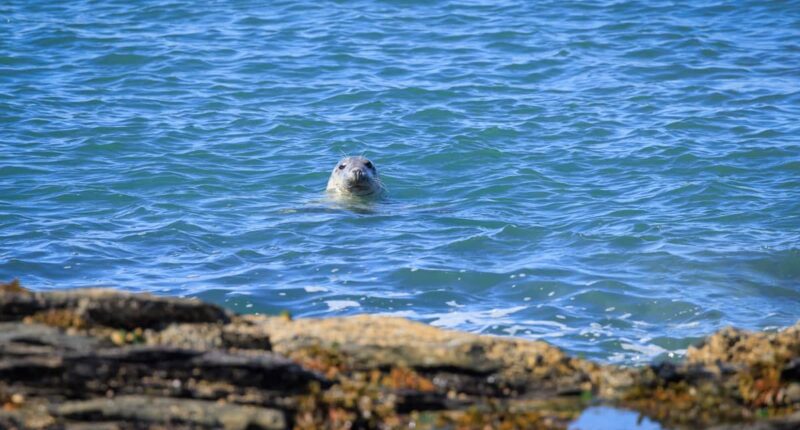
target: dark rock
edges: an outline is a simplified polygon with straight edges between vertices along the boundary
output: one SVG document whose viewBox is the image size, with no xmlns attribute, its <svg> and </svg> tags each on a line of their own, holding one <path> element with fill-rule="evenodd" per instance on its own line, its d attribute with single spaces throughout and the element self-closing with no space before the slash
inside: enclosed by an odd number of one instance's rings
<svg viewBox="0 0 800 430">
<path fill-rule="evenodd" d="M 443 391 L 454 391 L 471 395 L 489 395 L 500 397 L 506 397 L 511 394 L 511 389 L 503 385 L 499 378 L 495 375 L 485 375 L 468 371 L 462 372 L 455 368 L 442 368 L 432 372 L 430 369 L 420 370 L 421 374 L 431 379 L 432 382 Z"/>
<path fill-rule="evenodd" d="M 800 429 L 800 412 L 788 416 L 780 418 L 762 420 L 751 422 L 728 424 L 713 427 L 708 430 L 796 430 Z"/>
<path fill-rule="evenodd" d="M 684 375 L 678 371 L 677 367 L 674 363 L 668 362 L 662 362 L 657 364 L 651 365 L 653 371 L 660 381 L 667 383 L 671 383 L 678 382 L 683 379 L 684 379 Z"/>
<path fill-rule="evenodd" d="M 176 383 L 184 384 L 191 379 L 201 379 L 210 383 L 216 382 L 229 384 L 234 387 L 254 387 L 259 389 L 284 393 L 302 393 L 312 381 L 326 386 L 327 381 L 315 373 L 307 371 L 291 361 L 268 352 L 252 355 L 241 355 L 220 351 L 201 351 L 178 349 L 168 347 L 130 346 L 121 348 L 103 349 L 90 352 L 59 354 L 54 351 L 52 356 L 46 358 L 24 357 L 3 358 L 0 362 L 0 377 L 11 383 L 25 382 L 28 386 L 52 389 L 58 387 L 70 397 L 81 398 L 92 393 L 102 395 L 109 390 L 117 392 L 136 392 L 142 380 L 147 380 L 150 388 L 166 392 Z"/>
<path fill-rule="evenodd" d="M 398 413 L 408 413 L 414 411 L 441 410 L 450 409 L 454 409 L 460 406 L 464 406 L 463 403 L 457 406 L 457 402 L 449 401 L 445 394 L 432 392 L 420 392 L 413 390 L 400 390 L 395 393 L 398 396 L 397 409 Z"/>
<path fill-rule="evenodd" d="M 27 291 L 19 291 L 11 289 L 7 290 L 0 290 L 0 321 L 17 321 L 41 311 L 48 309 L 48 304 L 44 300 L 38 299 L 35 294 Z"/>
<path fill-rule="evenodd" d="M 241 330 L 229 329 L 223 329 L 221 332 L 221 341 L 223 346 L 227 348 L 248 349 L 263 350 L 268 351 L 272 350 L 272 346 L 269 337 L 255 333 L 246 332 Z"/>
<path fill-rule="evenodd" d="M 781 379 L 788 381 L 800 381 L 800 357 L 795 358 L 785 365 L 781 373 Z"/>
<path fill-rule="evenodd" d="M 95 399 L 84 401 L 67 402 L 54 408 L 54 416 L 76 421 L 93 421 L 130 423 L 134 422 L 143 425 L 184 426 L 194 428 L 201 428 L 235 430 L 282 430 L 288 427 L 283 411 L 273 409 L 195 400 L 140 396 L 118 396 L 111 399 Z"/>
<path fill-rule="evenodd" d="M 719 366 L 706 366 L 679 364 L 664 361 L 650 366 L 656 377 L 659 384 L 673 384 L 681 382 L 686 382 L 694 384 L 707 380 L 717 378 L 721 373 Z"/>
<path fill-rule="evenodd" d="M 48 311 L 68 311 L 71 316 L 88 324 L 130 330 L 138 328 L 162 328 L 173 323 L 226 323 L 230 321 L 231 313 L 216 306 L 192 300 L 159 297 L 146 294 L 137 295 L 98 289 L 78 289 L 74 290 L 46 293 L 34 293 L 26 291 L 16 292 L 0 292 L 0 321 L 17 321 Z"/>
<path fill-rule="evenodd" d="M 63 330 L 39 324 L 27 324 L 11 322 L 13 323 L 0 323 L 0 357 L 9 356 L 15 356 L 52 355 L 56 353 L 77 352 L 87 352 L 105 346 L 111 346 L 109 342 L 97 338 L 75 334 L 67 335 Z"/>
</svg>

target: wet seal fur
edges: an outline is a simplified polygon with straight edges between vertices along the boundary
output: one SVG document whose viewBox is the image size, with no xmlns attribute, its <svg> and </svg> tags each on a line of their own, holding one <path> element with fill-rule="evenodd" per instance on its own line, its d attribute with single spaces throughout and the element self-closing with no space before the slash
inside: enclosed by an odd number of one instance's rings
<svg viewBox="0 0 800 430">
<path fill-rule="evenodd" d="M 330 194 L 345 197 L 376 197 L 382 195 L 384 191 L 384 187 L 379 178 L 377 170 L 374 164 L 366 158 L 361 156 L 355 156 L 351 157 L 346 157 L 339 161 L 331 173 L 326 190 Z"/>
</svg>

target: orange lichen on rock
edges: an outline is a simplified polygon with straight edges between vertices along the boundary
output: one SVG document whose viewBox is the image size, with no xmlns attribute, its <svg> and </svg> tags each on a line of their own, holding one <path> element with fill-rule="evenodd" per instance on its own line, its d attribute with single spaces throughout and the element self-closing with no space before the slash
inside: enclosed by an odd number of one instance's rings
<svg viewBox="0 0 800 430">
<path fill-rule="evenodd" d="M 39 323 L 55 327 L 66 329 L 72 328 L 77 329 L 84 329 L 89 326 L 83 317 L 78 313 L 71 309 L 49 309 L 37 313 L 24 319 L 25 323 Z"/>
<path fill-rule="evenodd" d="M 402 367 L 391 368 L 389 374 L 381 374 L 378 372 L 374 372 L 374 375 L 381 375 L 378 383 L 383 386 L 395 389 L 406 389 L 415 390 L 421 392 L 430 392 L 437 389 L 431 380 L 422 376 L 418 373 L 410 369 Z"/>
<path fill-rule="evenodd" d="M 18 279 L 14 279 L 8 282 L 0 282 L 0 292 L 5 293 L 25 293 L 29 291 L 22 287 Z"/>
</svg>

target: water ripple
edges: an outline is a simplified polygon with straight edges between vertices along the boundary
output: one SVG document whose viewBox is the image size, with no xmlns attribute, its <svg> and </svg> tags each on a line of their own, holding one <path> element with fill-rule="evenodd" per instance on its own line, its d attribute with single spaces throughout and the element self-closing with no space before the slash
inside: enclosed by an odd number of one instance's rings
<svg viewBox="0 0 800 430">
<path fill-rule="evenodd" d="M 494 334 L 546 339 L 571 351 L 606 360 L 628 362 L 681 353 L 699 337 L 728 323 L 751 328 L 774 328 L 794 323 L 800 303 L 800 125 L 800 46 L 797 42 L 800 4 L 793 2 L 487 2 L 273 2 L 266 6 L 247 1 L 211 2 L 200 7 L 190 2 L 53 2 L 10 0 L 0 10 L 0 278 L 18 277 L 39 290 L 105 284 L 125 290 L 203 297 L 241 311 L 318 316 L 367 312 L 406 316 L 437 325 Z M 376 161 L 392 197 L 371 207 L 349 210 L 325 201 L 322 192 L 330 169 L 342 154 L 363 153 Z"/>
</svg>

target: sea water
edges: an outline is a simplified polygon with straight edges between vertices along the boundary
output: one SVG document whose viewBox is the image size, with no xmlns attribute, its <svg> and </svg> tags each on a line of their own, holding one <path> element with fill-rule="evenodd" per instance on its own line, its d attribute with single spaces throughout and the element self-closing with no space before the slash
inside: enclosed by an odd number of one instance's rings
<svg viewBox="0 0 800 430">
<path fill-rule="evenodd" d="M 6 1 L 0 3 L 0 280 L 15 277 L 37 291 L 95 286 L 166 295 L 201 297 L 242 312 L 318 317 L 364 313 L 399 315 L 442 327 L 548 341 L 576 354 L 622 364 L 679 356 L 699 338 L 726 325 L 772 330 L 795 323 L 800 316 L 800 1 L 208 1 Z M 355 208 L 326 202 L 324 190 L 330 171 L 344 154 L 372 158 L 388 190 L 388 198 Z"/>
</svg>

